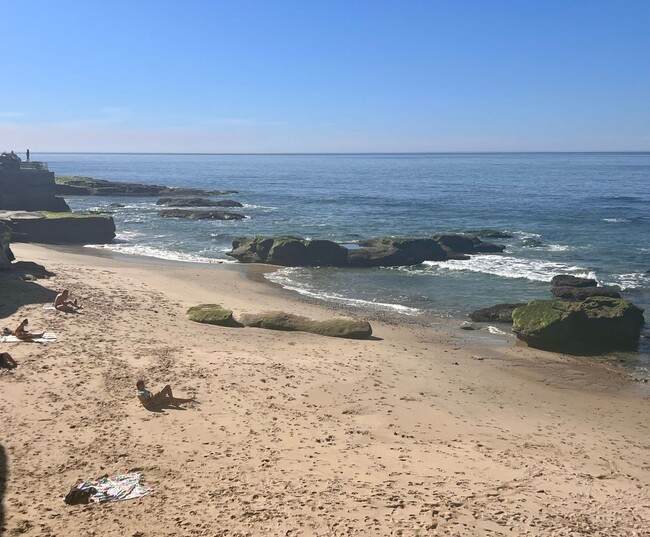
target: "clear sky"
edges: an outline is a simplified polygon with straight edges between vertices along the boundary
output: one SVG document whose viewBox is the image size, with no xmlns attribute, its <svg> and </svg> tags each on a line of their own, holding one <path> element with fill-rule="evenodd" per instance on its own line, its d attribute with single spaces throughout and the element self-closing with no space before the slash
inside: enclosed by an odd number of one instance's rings
<svg viewBox="0 0 650 537">
<path fill-rule="evenodd" d="M 397 0 L 203 0 L 59 0 L 0 0 L 2 67 L 0 78 L 0 150 L 143 152 L 217 152 L 558 151 L 650 150 L 650 0 Z"/>
</svg>

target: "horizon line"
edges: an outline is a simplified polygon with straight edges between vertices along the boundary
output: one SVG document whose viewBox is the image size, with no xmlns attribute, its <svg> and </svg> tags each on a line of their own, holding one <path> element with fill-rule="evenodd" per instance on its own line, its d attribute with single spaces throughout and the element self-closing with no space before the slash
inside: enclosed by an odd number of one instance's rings
<svg viewBox="0 0 650 537">
<path fill-rule="evenodd" d="M 650 153 L 650 150 L 609 150 L 587 151 L 564 151 L 560 150 L 550 151 L 539 151 L 535 150 L 525 151 L 409 151 L 356 152 L 143 152 L 101 151 L 34 151 L 30 149 L 30 155 L 41 154 L 77 154 L 126 155 L 185 155 L 208 156 L 301 156 L 356 155 L 416 155 L 483 154 L 487 155 L 492 154 L 627 154 Z"/>
</svg>

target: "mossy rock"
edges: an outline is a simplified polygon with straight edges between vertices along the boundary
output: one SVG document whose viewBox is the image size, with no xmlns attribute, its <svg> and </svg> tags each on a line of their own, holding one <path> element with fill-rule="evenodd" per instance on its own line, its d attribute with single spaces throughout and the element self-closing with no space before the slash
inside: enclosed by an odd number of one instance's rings
<svg viewBox="0 0 650 537">
<path fill-rule="evenodd" d="M 200 323 L 224 326 L 235 326 L 239 325 L 233 320 L 233 312 L 217 304 L 200 304 L 200 305 L 189 308 L 186 313 L 189 320 Z"/>
<path fill-rule="evenodd" d="M 568 302 L 561 300 L 535 300 L 513 311 L 513 332 L 531 347 L 572 354 L 600 354 L 618 350 L 633 350 L 637 348 L 641 329 L 644 323 L 643 310 L 628 301 L 618 298 L 595 296 L 580 302 Z"/>
<path fill-rule="evenodd" d="M 285 331 L 302 331 L 330 337 L 336 337 L 352 339 L 366 339 L 372 335 L 371 325 L 366 321 L 343 318 L 332 319 L 323 321 L 314 320 L 304 317 L 282 312 L 264 312 L 255 314 L 242 314 L 238 320 L 243 326 Z"/>
</svg>

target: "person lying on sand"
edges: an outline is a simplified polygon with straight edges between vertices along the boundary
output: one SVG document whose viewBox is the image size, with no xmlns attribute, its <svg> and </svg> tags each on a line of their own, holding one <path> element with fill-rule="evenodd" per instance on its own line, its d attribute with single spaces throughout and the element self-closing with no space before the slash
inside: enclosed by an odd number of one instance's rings
<svg viewBox="0 0 650 537">
<path fill-rule="evenodd" d="M 190 402 L 195 400 L 194 397 L 187 399 L 182 399 L 174 397 L 170 385 L 166 385 L 162 390 L 154 394 L 153 394 L 145 388 L 145 380 L 138 380 L 136 384 L 137 389 L 136 394 L 139 399 L 145 408 L 166 404 L 173 405 Z"/>
<path fill-rule="evenodd" d="M 11 333 L 18 339 L 28 341 L 40 338 L 45 334 L 43 333 L 30 333 L 26 328 L 28 323 L 28 319 L 24 319 L 16 329 Z"/>
<path fill-rule="evenodd" d="M 68 289 L 65 289 L 55 297 L 54 304 L 55 309 L 60 311 L 71 312 L 75 312 L 82 307 L 80 303 L 75 299 L 70 301 L 70 293 Z"/>
<path fill-rule="evenodd" d="M 4 352 L 0 354 L 0 369 L 13 369 L 17 367 L 17 363 L 15 361 L 9 353 Z"/>
</svg>

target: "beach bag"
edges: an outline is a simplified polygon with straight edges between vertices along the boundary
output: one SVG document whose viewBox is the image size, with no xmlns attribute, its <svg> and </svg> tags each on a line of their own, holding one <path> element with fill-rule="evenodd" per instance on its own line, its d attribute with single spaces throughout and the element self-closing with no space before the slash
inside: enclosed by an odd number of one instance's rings
<svg viewBox="0 0 650 537">
<path fill-rule="evenodd" d="M 64 502 L 69 505 L 85 504 L 89 503 L 91 496 L 98 491 L 94 488 L 90 487 L 86 489 L 79 489 L 73 487 L 64 498 Z"/>
</svg>

